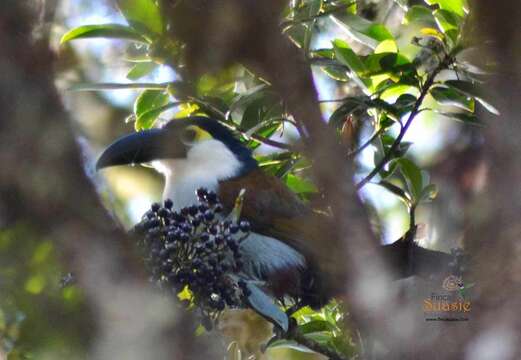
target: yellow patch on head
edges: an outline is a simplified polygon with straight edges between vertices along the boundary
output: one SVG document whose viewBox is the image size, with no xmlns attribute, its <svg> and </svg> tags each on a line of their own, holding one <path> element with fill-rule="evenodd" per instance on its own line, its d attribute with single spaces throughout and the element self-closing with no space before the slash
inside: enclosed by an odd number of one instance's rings
<svg viewBox="0 0 521 360">
<path fill-rule="evenodd" d="M 213 139 L 212 135 L 202 128 L 196 125 L 189 125 L 182 129 L 181 135 L 179 135 L 182 142 L 187 145 L 192 145 L 200 142 L 206 140 Z"/>
<path fill-rule="evenodd" d="M 195 132 L 195 136 L 194 141 L 199 142 L 199 141 L 213 139 L 212 135 L 202 128 L 198 126 L 194 125 L 191 125 L 186 128 Z"/>
</svg>

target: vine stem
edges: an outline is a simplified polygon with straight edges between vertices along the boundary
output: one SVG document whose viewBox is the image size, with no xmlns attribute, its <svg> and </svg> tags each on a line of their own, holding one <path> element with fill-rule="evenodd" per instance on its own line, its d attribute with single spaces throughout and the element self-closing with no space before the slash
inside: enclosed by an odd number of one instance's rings
<svg viewBox="0 0 521 360">
<path fill-rule="evenodd" d="M 369 174 L 365 177 L 356 185 L 356 189 L 359 190 L 381 171 L 386 164 L 390 161 L 393 154 L 397 149 L 411 124 L 414 119 L 421 111 L 420 107 L 434 82 L 436 76 L 452 62 L 452 54 L 447 54 L 437 67 L 436 67 L 428 77 L 423 86 L 420 95 L 416 101 L 412 110 L 404 125 L 401 129 L 399 134 L 391 146 L 389 150 L 382 159 Z"/>
</svg>

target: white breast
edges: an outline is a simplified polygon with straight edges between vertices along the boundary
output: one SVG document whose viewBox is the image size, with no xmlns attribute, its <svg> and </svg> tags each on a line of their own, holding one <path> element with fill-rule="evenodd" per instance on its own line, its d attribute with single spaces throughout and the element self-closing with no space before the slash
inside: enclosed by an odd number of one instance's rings
<svg viewBox="0 0 521 360">
<path fill-rule="evenodd" d="M 195 192 L 198 188 L 203 187 L 217 192 L 218 182 L 232 177 L 239 173 L 241 167 L 241 163 L 236 157 L 221 141 L 210 139 L 198 143 L 189 150 L 186 158 L 180 159 L 164 160 L 154 161 L 152 164 L 157 170 L 165 176 L 165 186 L 163 196 L 164 199 L 171 199 L 174 203 L 174 208 L 178 210 L 181 208 L 191 205 L 197 202 L 197 198 Z"/>
</svg>

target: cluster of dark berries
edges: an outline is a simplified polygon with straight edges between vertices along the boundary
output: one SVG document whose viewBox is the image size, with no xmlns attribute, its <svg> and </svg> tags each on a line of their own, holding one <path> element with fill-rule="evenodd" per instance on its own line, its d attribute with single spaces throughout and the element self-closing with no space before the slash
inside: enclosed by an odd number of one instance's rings
<svg viewBox="0 0 521 360">
<path fill-rule="evenodd" d="M 463 249 L 459 248 L 452 248 L 450 251 L 452 258 L 448 265 L 450 270 L 452 274 L 460 276 L 466 271 L 467 263 L 467 257 L 464 252 Z"/>
<path fill-rule="evenodd" d="M 140 245 L 144 252 L 146 264 L 152 274 L 151 279 L 163 289 L 173 291 L 177 294 L 188 289 L 190 293 L 190 303 L 200 308 L 206 320 L 203 324 L 207 327 L 212 323 L 209 319 L 215 319 L 225 306 L 238 307 L 243 306 L 244 296 L 248 295 L 246 284 L 239 275 L 243 266 L 239 244 L 249 235 L 251 225 L 246 221 L 234 221 L 227 219 L 223 212 L 223 207 L 219 201 L 215 192 L 202 189 L 197 189 L 198 204 L 183 208 L 179 211 L 173 211 L 173 201 L 167 199 L 162 206 L 155 202 L 144 215 L 141 222 L 135 227 L 135 232 L 143 236 Z"/>
</svg>

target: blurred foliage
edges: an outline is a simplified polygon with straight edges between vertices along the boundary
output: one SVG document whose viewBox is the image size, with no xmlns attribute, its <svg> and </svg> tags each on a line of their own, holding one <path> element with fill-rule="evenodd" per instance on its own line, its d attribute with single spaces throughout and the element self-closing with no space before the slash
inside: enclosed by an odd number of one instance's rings
<svg viewBox="0 0 521 360">
<path fill-rule="evenodd" d="M 0 346 L 8 355 L 8 359 L 25 359 L 53 357 L 68 358 L 75 358 L 78 351 L 84 350 L 86 345 L 82 339 L 87 338 L 92 329 L 78 328 L 71 319 L 88 318 L 89 313 L 84 304 L 81 292 L 74 284 L 64 283 L 62 280 L 66 274 L 62 269 L 59 259 L 60 255 L 51 239 L 38 237 L 37 232 L 26 223 L 21 222 L 15 226 L 0 231 Z"/>
<path fill-rule="evenodd" d="M 363 149 L 370 147 L 374 150 L 374 168 L 362 170 L 360 188 L 367 182 L 377 183 L 406 203 L 413 224 L 415 210 L 419 203 L 432 200 L 437 192 L 428 175 L 407 153 L 412 143 L 401 141 L 413 119 L 421 112 L 428 111 L 470 125 L 481 125 L 475 114 L 479 107 L 497 114 L 497 110 L 481 96 L 479 89 L 492 64 L 471 64 L 461 55 L 477 46 L 467 35 L 469 8 L 466 0 L 433 0 L 417 1 L 395 0 L 400 28 L 388 28 L 384 21 L 375 21 L 374 11 L 387 6 L 387 2 L 368 3 L 361 1 L 296 0 L 290 2 L 280 23 L 281 30 L 304 54 L 312 67 L 329 77 L 339 89 L 349 88 L 344 98 L 326 100 L 335 106 L 327 120 L 338 136 L 335 140 L 345 145 L 346 157 L 358 155 Z M 180 118 L 192 115 L 207 115 L 233 129 L 250 148 L 256 149 L 266 142 L 272 147 L 257 156 L 263 170 L 282 178 L 291 189 L 306 201 L 317 199 L 319 193 L 310 176 L 311 163 L 288 140 L 299 146 L 299 121 L 286 111 L 285 105 L 268 83 L 239 64 L 215 73 L 208 73 L 190 83 L 182 79 L 171 83 L 139 82 L 160 66 L 169 66 L 180 75 L 184 66 L 184 45 L 168 34 L 169 20 L 162 17 L 158 2 L 153 0 L 118 0 L 119 8 L 128 24 L 87 24 L 68 31 L 62 38 L 62 44 L 78 39 L 105 38 L 129 41 L 125 60 L 129 62 L 128 83 L 75 84 L 75 90 L 141 89 L 130 117 L 137 131 L 158 126 L 162 116 Z M 61 289 L 58 282 L 63 273 L 57 261 L 57 253 L 50 239 L 37 239 L 27 226 L 20 224 L 16 228 L 1 230 L 0 235 L 0 344 L 14 360 L 49 348 L 66 349 L 65 342 L 78 341 L 72 347 L 81 347 L 82 329 L 50 326 L 58 318 L 72 314 L 76 317 L 83 311 L 81 294 L 74 285 Z M 334 302 L 318 312 L 305 308 L 295 314 L 300 330 L 309 338 L 349 356 L 357 354 L 355 335 L 346 333 L 346 315 L 338 303 Z M 335 26 L 341 28 L 343 35 L 333 39 L 329 46 L 316 48 L 313 41 Z M 278 340 L 272 346 L 308 351 L 291 342 Z M 414 34 L 411 42 L 403 44 L 404 33 Z M 371 135 L 363 138 L 361 128 Z M 18 254 L 18 259 L 7 255 Z"/>
</svg>

